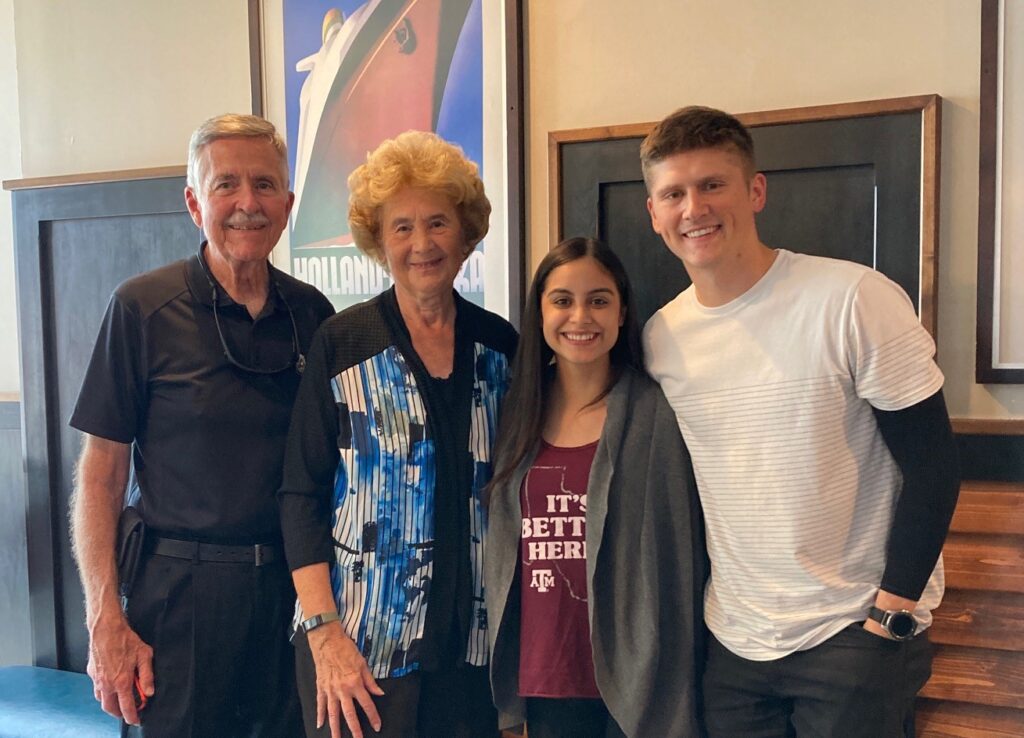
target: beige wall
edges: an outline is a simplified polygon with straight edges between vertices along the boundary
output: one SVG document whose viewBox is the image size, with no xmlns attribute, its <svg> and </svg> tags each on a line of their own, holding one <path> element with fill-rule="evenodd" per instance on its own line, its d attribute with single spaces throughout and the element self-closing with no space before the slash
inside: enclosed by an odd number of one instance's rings
<svg viewBox="0 0 1024 738">
<path fill-rule="evenodd" d="M 24 177 L 184 164 L 188 137 L 200 120 L 224 112 L 250 111 L 247 20 L 247 4 L 242 0 L 178 0 L 169 3 L 152 0 L 98 0 L 94 2 L 68 2 L 64 0 L 14 0 Z"/>
<path fill-rule="evenodd" d="M 13 249 L 13 228 L 10 192 L 0 191 L 0 400 L 9 399 L 9 395 L 17 394 L 20 388 L 17 317 Z M 13 0 L 0 0 L 0 179 L 21 177 L 20 142 L 20 130 L 18 120 L 18 90 L 16 68 Z"/>
<path fill-rule="evenodd" d="M 943 96 L 938 361 L 946 376 L 946 394 L 952 415 L 963 417 L 1024 417 L 1024 386 L 979 386 L 973 382 L 977 228 L 980 12 L 976 2 L 961 0 L 775 0 L 731 0 L 727 4 L 700 0 L 645 0 L 629 4 L 611 0 L 559 0 L 528 3 L 528 228 L 531 265 L 535 266 L 548 246 L 547 133 L 553 130 L 656 120 L 685 104 L 705 104 L 736 113 L 934 93 Z"/>
<path fill-rule="evenodd" d="M 242 0 L 179 0 L 170 3 L 153 0 L 100 0 L 84 2 L 61 0 L 0 0 L 0 180 L 184 164 L 188 137 L 202 119 L 224 112 L 248 112 L 251 108 L 249 81 L 247 3 Z M 0 393 L 18 392 L 19 388 L 9 193 L 2 193 L 0 205 Z"/>
<path fill-rule="evenodd" d="M 732 0 L 727 4 L 701 0 L 647 0 L 626 4 L 618 0 L 534 0 L 528 3 L 528 228 L 532 265 L 547 247 L 547 132 L 551 130 L 654 120 L 684 104 L 701 103 L 741 112 L 932 93 L 943 96 L 942 181 L 939 316 L 939 362 L 947 376 L 947 394 L 953 415 L 977 417 L 1024 417 L 1024 387 L 982 387 L 973 383 L 976 257 L 979 21 L 977 3 L 967 0 L 774 0 Z M 249 109 L 246 3 L 239 0 L 132 1 L 0 0 L 0 179 L 184 163 L 186 138 L 197 122 L 218 112 Z M 0 393 L 18 390 L 9 196 L 3 194 L 0 205 Z"/>
</svg>

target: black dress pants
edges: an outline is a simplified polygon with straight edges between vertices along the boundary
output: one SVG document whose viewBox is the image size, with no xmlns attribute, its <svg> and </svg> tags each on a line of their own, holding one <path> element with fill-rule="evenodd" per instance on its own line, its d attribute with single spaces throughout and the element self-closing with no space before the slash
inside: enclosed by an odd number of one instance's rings
<svg viewBox="0 0 1024 738">
<path fill-rule="evenodd" d="M 258 567 L 251 563 L 196 562 L 150 554 L 144 563 L 127 609 L 127 618 L 140 637 L 154 649 L 155 693 L 140 714 L 143 738 L 288 738 L 303 736 L 288 633 L 296 599 L 288 570 L 282 560 Z"/>
<path fill-rule="evenodd" d="M 558 698 L 526 698 L 527 730 L 529 738 L 627 738 L 608 711 L 601 699 Z"/>
<path fill-rule="evenodd" d="M 416 671 L 401 677 L 376 679 L 377 683 L 385 693 L 382 697 L 372 696 L 381 721 L 381 731 L 375 734 L 360 706 L 356 706 L 364 736 L 375 738 L 495 738 L 498 734 L 498 716 L 492 701 L 487 666 L 463 666 L 428 672 Z M 330 728 L 326 717 L 321 728 L 316 728 L 316 670 L 305 634 L 298 633 L 294 640 L 297 677 L 307 738 L 331 738 Z M 341 721 L 343 738 L 351 738 L 343 717 Z"/>
<path fill-rule="evenodd" d="M 816 647 L 772 661 L 756 662 L 737 657 L 712 637 L 703 684 L 706 728 L 710 738 L 913 738 L 914 700 L 930 676 L 932 652 L 926 631 L 905 642 L 890 641 L 867 631 L 857 622 Z"/>
</svg>

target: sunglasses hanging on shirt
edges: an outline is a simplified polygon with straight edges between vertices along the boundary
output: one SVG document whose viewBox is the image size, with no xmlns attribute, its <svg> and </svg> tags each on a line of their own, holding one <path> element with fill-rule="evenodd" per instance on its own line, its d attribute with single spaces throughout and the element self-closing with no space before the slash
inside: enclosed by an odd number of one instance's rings
<svg viewBox="0 0 1024 738">
<path fill-rule="evenodd" d="M 196 256 L 210 286 L 214 319 L 216 328 L 225 358 L 235 367 L 250 373 L 262 375 L 268 375 L 277 374 L 294 368 L 296 372 L 300 374 L 304 371 L 306 362 L 305 357 L 301 352 L 296 321 L 290 305 L 276 281 L 271 277 L 271 282 L 285 308 L 289 318 L 292 330 L 292 354 L 284 365 L 274 368 L 255 367 L 247 364 L 235 357 L 228 345 L 219 320 L 218 306 L 219 300 L 218 292 L 215 281 L 209 271 L 202 254 L 203 244 Z"/>
</svg>

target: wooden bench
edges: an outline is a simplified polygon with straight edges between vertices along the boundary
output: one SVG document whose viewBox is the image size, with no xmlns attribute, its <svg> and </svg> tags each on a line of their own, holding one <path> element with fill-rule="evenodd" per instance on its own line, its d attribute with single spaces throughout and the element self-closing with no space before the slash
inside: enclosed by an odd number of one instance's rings
<svg viewBox="0 0 1024 738">
<path fill-rule="evenodd" d="M 1019 738 L 1024 735 L 1024 485 L 994 482 L 964 482 L 943 555 L 946 575 L 946 593 L 929 632 L 936 651 L 932 678 L 922 691 L 918 706 L 917 731 L 920 738 Z"/>
<path fill-rule="evenodd" d="M 0 667 L 0 738 L 119 738 L 119 721 L 103 713 L 93 696 L 93 687 L 87 675 L 77 673 L 30 666 Z"/>
</svg>

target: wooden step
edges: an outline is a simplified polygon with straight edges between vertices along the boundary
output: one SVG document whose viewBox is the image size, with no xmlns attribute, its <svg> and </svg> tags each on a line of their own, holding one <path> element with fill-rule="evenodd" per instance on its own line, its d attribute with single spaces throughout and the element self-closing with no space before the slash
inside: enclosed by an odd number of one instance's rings
<svg viewBox="0 0 1024 738">
<path fill-rule="evenodd" d="M 921 692 L 922 697 L 992 706 L 1024 709 L 1024 655 L 1013 652 L 936 644 L 932 676 Z"/>
<path fill-rule="evenodd" d="M 917 701 L 916 719 L 916 738 L 1020 738 L 1024 733 L 1024 710 L 1020 710 L 963 703 L 921 699 Z"/>
<path fill-rule="evenodd" d="M 967 533 L 949 533 L 943 552 L 947 588 L 1024 593 L 1024 539 L 1019 535 Z"/>
<path fill-rule="evenodd" d="M 933 614 L 933 623 L 929 630 L 929 636 L 934 643 L 1012 651 L 1024 652 L 1024 595 L 1017 593 L 993 592 L 973 590 L 947 589 L 940 606 Z"/>
<path fill-rule="evenodd" d="M 995 482 L 963 482 L 957 507 L 951 525 L 951 531 L 959 533 L 978 533 L 1024 535 L 1024 485 L 1019 484 Z"/>
<path fill-rule="evenodd" d="M 917 714 L 917 735 L 922 738 L 1021 738 L 1024 734 L 1024 485 L 1018 483 L 964 482 L 943 553 L 946 576 L 946 592 L 941 606 L 934 612 L 929 636 L 936 647 L 932 678 L 922 691 Z"/>
</svg>

